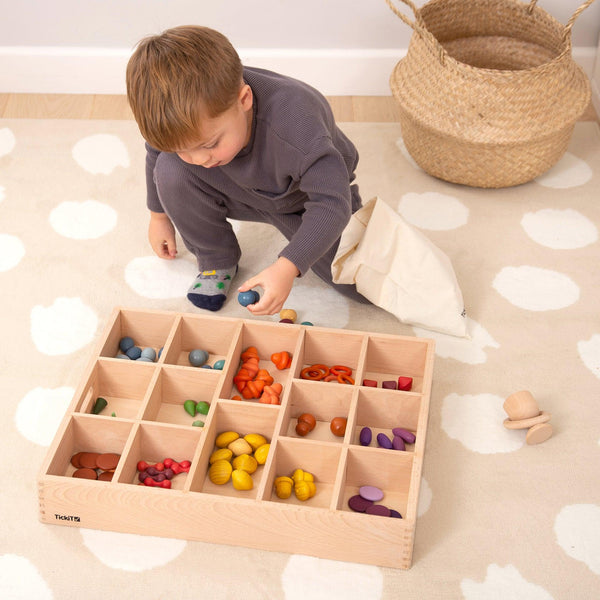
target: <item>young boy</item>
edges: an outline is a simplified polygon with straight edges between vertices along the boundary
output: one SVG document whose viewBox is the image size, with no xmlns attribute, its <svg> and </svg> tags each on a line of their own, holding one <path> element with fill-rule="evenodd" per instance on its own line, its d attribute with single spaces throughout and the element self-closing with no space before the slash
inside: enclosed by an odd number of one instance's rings
<svg viewBox="0 0 600 600">
<path fill-rule="evenodd" d="M 308 85 L 276 73 L 242 66 L 237 52 L 223 35 L 206 27 L 180 26 L 140 41 L 127 66 L 127 98 L 146 144 L 147 207 L 150 211 L 149 242 L 160 258 L 176 258 L 175 227 L 197 260 L 200 272 L 188 291 L 187 298 L 198 307 L 215 311 L 223 307 L 242 252 L 227 218 L 273 224 L 288 240 L 273 264 L 245 281 L 237 291 L 246 291 L 259 285 L 264 290 L 260 301 L 247 307 L 255 315 L 276 314 L 283 306 L 296 278 L 305 274 L 309 268 L 342 293 L 361 302 L 368 302 L 353 286 L 333 284 L 330 269 L 342 233 L 352 214 L 362 206 L 357 186 L 352 184 L 358 159 L 357 150 L 336 125 L 326 98 Z"/>
</svg>

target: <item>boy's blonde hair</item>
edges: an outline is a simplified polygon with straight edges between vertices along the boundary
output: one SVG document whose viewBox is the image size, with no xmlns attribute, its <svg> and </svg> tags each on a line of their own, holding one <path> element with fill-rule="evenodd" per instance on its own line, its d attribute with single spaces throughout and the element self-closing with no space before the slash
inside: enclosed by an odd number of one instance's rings
<svg viewBox="0 0 600 600">
<path fill-rule="evenodd" d="M 166 30 L 161 34 L 141 39 L 129 61 L 126 72 L 127 94 L 129 103 L 142 135 L 150 145 L 161 151 L 174 152 L 198 140 L 203 119 L 216 117 L 232 106 L 238 95 L 243 84 L 243 73 L 240 58 L 228 39 L 220 33 L 209 28 L 197 26 L 181 26 Z"/>
</svg>

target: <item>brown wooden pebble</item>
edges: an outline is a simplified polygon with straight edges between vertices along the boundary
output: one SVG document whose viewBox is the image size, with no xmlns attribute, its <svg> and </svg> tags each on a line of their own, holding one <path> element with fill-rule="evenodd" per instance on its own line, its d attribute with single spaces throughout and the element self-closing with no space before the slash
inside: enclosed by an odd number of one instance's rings
<svg viewBox="0 0 600 600">
<path fill-rule="evenodd" d="M 113 477 L 114 472 L 112 471 L 104 471 L 98 475 L 98 480 L 103 481 L 111 481 Z"/>
<path fill-rule="evenodd" d="M 526 435 L 526 442 L 531 445 L 542 443 L 548 439 L 552 436 L 553 430 L 551 423 L 540 423 L 530 428 Z"/>
<path fill-rule="evenodd" d="M 92 469 L 96 468 L 96 463 L 99 453 L 91 452 L 82 452 L 79 458 L 79 461 L 82 467 L 90 468 Z"/>
<path fill-rule="evenodd" d="M 99 455 L 96 460 L 96 467 L 104 471 L 111 471 L 115 469 L 120 459 L 120 455 L 115 453 L 105 453 Z"/>
<path fill-rule="evenodd" d="M 71 465 L 77 469 L 81 468 L 82 466 L 80 462 L 80 458 L 83 453 L 84 452 L 78 452 L 71 457 Z"/>
<path fill-rule="evenodd" d="M 72 476 L 76 478 L 90 479 L 97 480 L 97 474 L 95 470 L 91 468 L 84 467 L 76 470 Z"/>
</svg>

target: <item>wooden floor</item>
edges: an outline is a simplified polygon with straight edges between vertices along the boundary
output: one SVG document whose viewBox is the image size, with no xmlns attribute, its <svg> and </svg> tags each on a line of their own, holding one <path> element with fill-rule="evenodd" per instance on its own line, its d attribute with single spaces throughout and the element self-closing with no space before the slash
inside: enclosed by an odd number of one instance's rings
<svg viewBox="0 0 600 600">
<path fill-rule="evenodd" d="M 86 119 L 108 119 L 125 120 L 133 118 L 124 95 L 77 95 L 55 94 L 10 94 L 0 94 L 0 118 Z M 398 122 L 398 111 L 396 103 L 392 96 L 337 96 L 328 98 L 337 121 L 342 122 Z M 600 122 L 592 104 L 580 119 Z"/>
</svg>

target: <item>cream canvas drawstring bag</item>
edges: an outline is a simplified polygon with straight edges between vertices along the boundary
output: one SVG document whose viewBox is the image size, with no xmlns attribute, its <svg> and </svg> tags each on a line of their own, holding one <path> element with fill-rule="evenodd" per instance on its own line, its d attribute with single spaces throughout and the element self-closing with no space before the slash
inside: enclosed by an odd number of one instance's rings
<svg viewBox="0 0 600 600">
<path fill-rule="evenodd" d="M 332 266 L 333 282 L 343 284 L 355 284 L 358 291 L 374 304 L 396 316 L 401 322 L 460 337 L 467 337 L 466 316 L 462 294 L 449 258 L 416 228 L 412 226 L 380 198 L 375 197 L 353 215 L 343 233 Z"/>
</svg>

